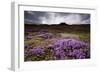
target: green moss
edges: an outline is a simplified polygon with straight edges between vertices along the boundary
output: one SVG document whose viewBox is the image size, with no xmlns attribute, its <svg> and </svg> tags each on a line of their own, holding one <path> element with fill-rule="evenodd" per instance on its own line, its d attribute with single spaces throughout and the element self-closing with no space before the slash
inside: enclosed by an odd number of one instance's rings
<svg viewBox="0 0 100 73">
<path fill-rule="evenodd" d="M 90 34 L 80 34 L 79 37 L 81 40 L 86 41 L 90 41 Z"/>
</svg>

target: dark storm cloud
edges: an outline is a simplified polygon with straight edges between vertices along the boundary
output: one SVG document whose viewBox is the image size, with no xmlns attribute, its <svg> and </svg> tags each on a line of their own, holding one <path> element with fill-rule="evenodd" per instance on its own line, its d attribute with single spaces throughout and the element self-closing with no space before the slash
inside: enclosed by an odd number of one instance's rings
<svg viewBox="0 0 100 73">
<path fill-rule="evenodd" d="M 24 22 L 27 23 L 41 23 L 41 20 L 38 18 L 45 16 L 45 12 L 37 12 L 29 11 L 25 11 L 24 14 Z"/>
<path fill-rule="evenodd" d="M 90 14 L 86 14 L 74 13 L 68 13 L 54 12 L 46 12 L 32 11 L 24 11 L 24 23 L 27 24 L 60 24 L 58 23 L 64 22 L 70 24 L 90 24 Z"/>
</svg>

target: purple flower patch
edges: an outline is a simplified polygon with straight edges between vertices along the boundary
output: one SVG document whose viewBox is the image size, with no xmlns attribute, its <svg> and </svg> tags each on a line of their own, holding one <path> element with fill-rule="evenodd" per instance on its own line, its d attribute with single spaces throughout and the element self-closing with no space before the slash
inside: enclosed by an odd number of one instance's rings
<svg viewBox="0 0 100 73">
<path fill-rule="evenodd" d="M 41 47 L 36 47 L 30 50 L 32 53 L 32 54 L 38 55 L 37 56 L 43 55 L 41 54 L 44 54 L 44 49 Z"/>
</svg>

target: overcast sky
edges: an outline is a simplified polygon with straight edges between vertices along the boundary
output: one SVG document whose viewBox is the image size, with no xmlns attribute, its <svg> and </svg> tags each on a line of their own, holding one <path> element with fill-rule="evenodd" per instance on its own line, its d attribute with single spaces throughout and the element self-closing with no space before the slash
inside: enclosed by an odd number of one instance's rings
<svg viewBox="0 0 100 73">
<path fill-rule="evenodd" d="M 54 24 L 58 24 L 62 22 L 64 22 L 71 25 L 72 24 L 90 24 L 90 14 L 85 14 L 81 13 L 83 14 L 77 13 L 68 13 L 54 12 L 46 12 L 32 11 L 24 11 L 24 23 L 27 24 L 50 24 L 48 25 Z"/>
</svg>

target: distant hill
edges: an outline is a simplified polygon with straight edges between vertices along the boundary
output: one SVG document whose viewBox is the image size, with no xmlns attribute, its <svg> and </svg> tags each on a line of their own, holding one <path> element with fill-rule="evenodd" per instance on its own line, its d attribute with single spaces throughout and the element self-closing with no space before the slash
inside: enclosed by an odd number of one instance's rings
<svg viewBox="0 0 100 73">
<path fill-rule="evenodd" d="M 75 32 L 73 31 L 84 32 L 90 32 L 90 24 L 79 24 L 81 25 L 77 24 L 69 25 L 55 24 L 50 25 L 44 24 L 37 24 L 39 25 L 35 24 L 25 24 L 25 29 L 23 30 L 31 32 L 38 31 L 43 29 L 48 30 L 54 30 L 58 32 L 60 32 L 61 29 L 63 32 L 73 32 L 71 31 Z"/>
</svg>

